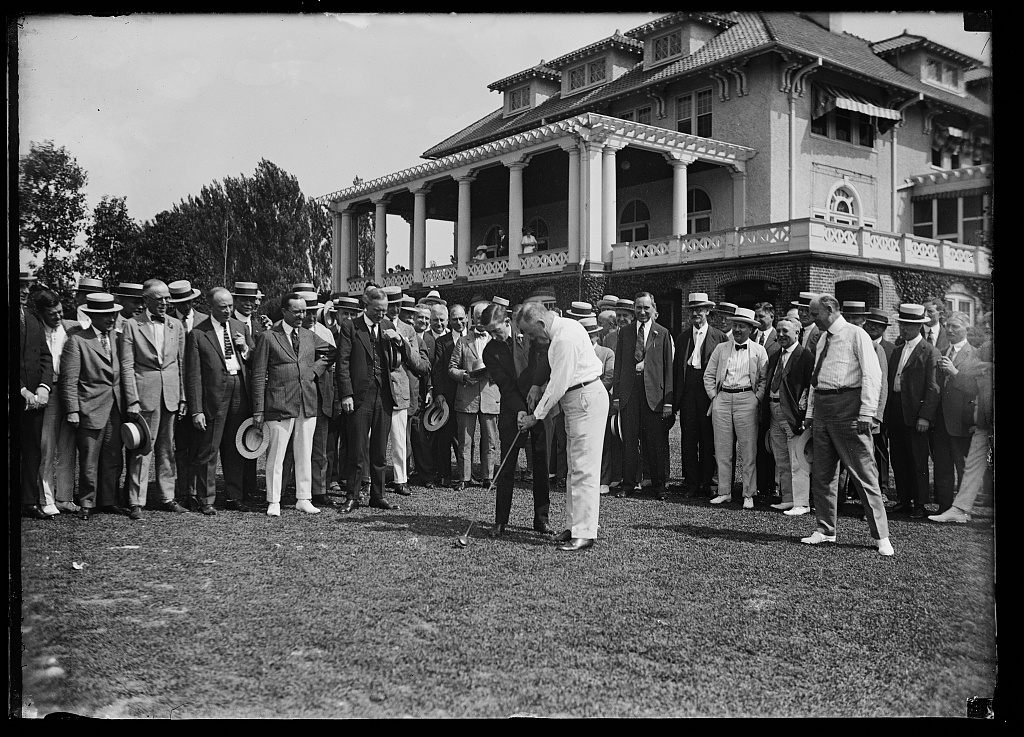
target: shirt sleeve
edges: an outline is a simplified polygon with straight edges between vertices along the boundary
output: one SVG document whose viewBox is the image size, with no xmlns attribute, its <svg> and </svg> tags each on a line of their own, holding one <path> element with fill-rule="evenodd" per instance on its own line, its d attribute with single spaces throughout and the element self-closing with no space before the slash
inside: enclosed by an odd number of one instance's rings
<svg viewBox="0 0 1024 737">
<path fill-rule="evenodd" d="M 853 346 L 861 371 L 861 405 L 859 410 L 858 417 L 864 419 L 870 419 L 874 417 L 878 409 L 881 384 L 881 369 L 874 346 L 871 342 L 870 336 L 862 329 L 853 327 L 854 337 Z"/>
<path fill-rule="evenodd" d="M 547 386 L 533 413 L 538 420 L 543 419 L 552 409 L 554 404 L 559 401 L 568 388 L 570 377 L 574 375 L 576 367 L 576 358 L 574 349 L 570 341 L 564 340 L 554 340 L 550 345 L 548 354 L 551 371 Z"/>
</svg>

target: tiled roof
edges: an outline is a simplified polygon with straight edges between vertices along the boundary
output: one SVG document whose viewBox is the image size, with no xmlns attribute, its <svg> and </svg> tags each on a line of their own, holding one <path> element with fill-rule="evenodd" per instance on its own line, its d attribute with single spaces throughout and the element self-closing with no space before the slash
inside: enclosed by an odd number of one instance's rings
<svg viewBox="0 0 1024 737">
<path fill-rule="evenodd" d="M 677 12 L 661 16 L 626 32 L 626 36 L 639 39 L 646 38 L 661 29 L 685 19 L 690 19 L 715 25 L 725 28 L 734 21 L 725 14 L 717 13 Z"/>
<path fill-rule="evenodd" d="M 542 63 L 528 69 L 521 71 L 488 85 L 488 89 L 495 91 L 502 91 L 515 84 L 534 77 L 537 77 L 554 81 L 560 81 L 561 73 L 551 68 Z"/>
<path fill-rule="evenodd" d="M 965 82 L 969 83 L 984 79 L 991 79 L 992 75 L 992 70 L 987 67 L 981 67 L 969 70 L 964 73 Z"/>
<path fill-rule="evenodd" d="M 618 48 L 639 55 L 643 54 L 643 43 L 617 32 L 613 35 L 559 57 L 547 63 L 548 67 L 555 69 L 566 66 L 576 60 L 581 59 L 605 48 Z"/>
<path fill-rule="evenodd" d="M 962 97 L 927 84 L 895 67 L 874 53 L 869 42 L 850 34 L 833 33 L 794 13 L 782 12 L 739 12 L 721 16 L 735 23 L 711 39 L 694 53 L 668 64 L 644 71 L 642 61 L 617 79 L 585 92 L 564 98 L 558 93 L 536 107 L 510 118 L 503 118 L 500 109 L 423 152 L 424 158 L 435 158 L 590 110 L 613 100 L 647 87 L 664 83 L 722 62 L 745 57 L 777 48 L 792 50 L 811 58 L 821 57 L 826 66 L 858 74 L 912 93 L 923 92 L 926 97 L 954 108 L 987 117 L 991 115 L 991 106 L 972 97 Z"/>
<path fill-rule="evenodd" d="M 877 54 L 883 54 L 898 49 L 914 45 L 924 40 L 924 37 L 913 35 L 905 32 L 897 36 L 870 44 L 873 51 Z"/>
<path fill-rule="evenodd" d="M 901 35 L 871 44 L 871 49 L 877 54 L 884 57 L 897 50 L 904 50 L 920 46 L 934 52 L 939 53 L 949 58 L 955 59 L 966 66 L 980 66 L 982 62 L 972 57 L 921 36 L 910 34 L 905 31 Z"/>
</svg>

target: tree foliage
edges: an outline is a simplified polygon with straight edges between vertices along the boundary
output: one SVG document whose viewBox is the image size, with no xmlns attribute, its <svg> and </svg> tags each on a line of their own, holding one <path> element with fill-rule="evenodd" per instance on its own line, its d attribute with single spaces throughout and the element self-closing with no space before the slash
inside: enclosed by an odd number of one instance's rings
<svg viewBox="0 0 1024 737">
<path fill-rule="evenodd" d="M 140 227 L 128 214 L 125 196 L 113 197 L 104 195 L 93 211 L 92 221 L 86 229 L 86 245 L 77 251 L 73 264 L 75 271 L 84 275 L 102 279 L 106 285 L 113 285 L 121 281 L 137 281 L 138 274 L 127 273 L 133 267 L 135 246 Z"/>
</svg>

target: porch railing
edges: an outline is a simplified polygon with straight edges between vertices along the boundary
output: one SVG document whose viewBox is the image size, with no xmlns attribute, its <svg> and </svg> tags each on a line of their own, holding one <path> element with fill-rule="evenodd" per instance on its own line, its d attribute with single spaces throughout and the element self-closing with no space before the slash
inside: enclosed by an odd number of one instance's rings
<svg viewBox="0 0 1024 737">
<path fill-rule="evenodd" d="M 413 272 L 410 270 L 401 270 L 403 271 L 390 272 L 383 275 L 383 286 L 396 286 L 404 288 L 411 286 L 413 282 Z"/>
<path fill-rule="evenodd" d="M 504 276 L 508 269 L 508 256 L 470 261 L 468 267 L 468 281 L 486 280 L 500 278 Z"/>
<path fill-rule="evenodd" d="M 457 268 L 455 263 L 437 266 L 423 268 L 423 286 L 433 286 L 449 284 L 453 283 L 457 275 Z"/>
<path fill-rule="evenodd" d="M 561 271 L 568 262 L 568 248 L 539 251 L 520 255 L 520 274 L 535 274 L 555 272 Z"/>
</svg>

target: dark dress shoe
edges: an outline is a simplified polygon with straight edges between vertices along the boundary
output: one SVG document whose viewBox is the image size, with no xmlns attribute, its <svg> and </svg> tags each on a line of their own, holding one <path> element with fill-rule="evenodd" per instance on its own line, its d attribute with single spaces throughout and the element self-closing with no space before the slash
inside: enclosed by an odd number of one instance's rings
<svg viewBox="0 0 1024 737">
<path fill-rule="evenodd" d="M 572 538 L 567 542 L 558 546 L 557 550 L 570 551 L 579 551 L 591 547 L 594 541 L 592 539 Z"/>
<path fill-rule="evenodd" d="M 128 517 L 133 520 L 142 520 L 141 507 L 137 505 L 134 505 L 129 508 Z"/>
<path fill-rule="evenodd" d="M 653 492 L 655 498 L 660 501 L 665 501 L 667 498 L 667 489 L 663 488 L 659 488 Z"/>
<path fill-rule="evenodd" d="M 451 488 L 456 492 L 463 491 L 465 487 L 465 482 L 459 480 L 455 480 L 457 481 L 452 482 Z"/>
<path fill-rule="evenodd" d="M 244 512 L 253 512 L 252 508 L 243 502 L 230 499 L 225 502 L 224 506 L 224 510 Z"/>
<path fill-rule="evenodd" d="M 28 505 L 23 507 L 22 516 L 35 519 L 48 520 L 54 519 L 57 515 L 50 515 L 46 513 L 39 507 L 35 505 Z"/>
<path fill-rule="evenodd" d="M 176 502 L 177 501 L 172 500 L 163 504 L 161 508 L 165 511 L 177 513 L 186 513 L 189 511 L 187 509 Z"/>
<path fill-rule="evenodd" d="M 356 500 L 350 498 L 339 508 L 342 513 L 350 513 L 356 509 L 359 505 Z"/>
<path fill-rule="evenodd" d="M 423 488 L 427 489 L 431 489 L 435 488 L 435 486 L 434 482 L 427 480 L 422 483 Z"/>
<path fill-rule="evenodd" d="M 492 538 L 498 538 L 503 536 L 505 532 L 506 526 L 505 524 L 495 524 L 490 533 Z"/>
<path fill-rule="evenodd" d="M 323 495 L 313 495 L 311 502 L 314 506 L 321 507 L 332 507 L 336 506 L 333 500 L 332 500 L 325 494 Z"/>
<path fill-rule="evenodd" d="M 375 508 L 381 509 L 392 510 L 399 510 L 400 506 L 396 504 L 393 504 L 383 499 L 379 499 L 377 500 L 371 500 L 368 506 Z"/>
<path fill-rule="evenodd" d="M 480 479 L 479 486 L 486 488 L 490 487 L 492 483 L 492 479 L 490 478 L 486 478 L 481 480 Z"/>
<path fill-rule="evenodd" d="M 923 505 L 915 505 L 912 509 L 910 513 L 910 519 L 924 519 L 927 515 L 927 511 Z"/>
<path fill-rule="evenodd" d="M 86 507 L 82 507 L 78 513 L 78 517 L 80 520 L 87 521 L 91 519 L 93 512 L 91 508 Z"/>
<path fill-rule="evenodd" d="M 400 483 L 396 483 L 392 489 L 393 493 L 404 496 L 409 496 L 411 493 L 405 484 Z"/>
<path fill-rule="evenodd" d="M 546 522 L 535 522 L 533 528 L 536 531 L 543 534 L 547 534 L 551 535 L 555 534 L 555 530 Z"/>
<path fill-rule="evenodd" d="M 572 538 L 571 532 L 570 530 L 566 530 L 559 534 L 555 537 L 555 541 L 563 543 L 569 542 Z"/>
<path fill-rule="evenodd" d="M 910 502 L 899 502 L 888 511 L 893 514 L 904 514 L 909 513 L 913 511 L 913 504 Z"/>
<path fill-rule="evenodd" d="M 107 514 L 122 515 L 126 515 L 126 510 L 123 508 L 116 505 L 104 505 L 99 507 L 94 510 L 95 511 Z"/>
<path fill-rule="evenodd" d="M 212 516 L 216 515 L 216 511 L 212 505 L 206 505 L 201 508 L 201 514 L 208 516 Z"/>
</svg>

